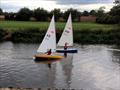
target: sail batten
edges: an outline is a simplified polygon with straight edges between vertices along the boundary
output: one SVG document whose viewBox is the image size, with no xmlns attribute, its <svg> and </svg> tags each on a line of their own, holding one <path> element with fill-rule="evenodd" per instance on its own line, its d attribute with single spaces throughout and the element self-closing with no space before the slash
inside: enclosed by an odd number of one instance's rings
<svg viewBox="0 0 120 90">
<path fill-rule="evenodd" d="M 46 34 L 44 38 L 37 51 L 39 53 L 44 53 L 48 51 L 50 48 L 52 51 L 53 52 L 57 51 L 56 50 L 56 36 L 55 25 L 54 14 L 53 16 L 48 29 Z"/>
<path fill-rule="evenodd" d="M 66 42 L 68 46 L 73 46 L 73 34 L 72 23 L 71 14 L 70 14 L 67 21 L 66 25 L 61 36 L 60 40 L 58 42 L 57 46 L 64 46 Z"/>
</svg>

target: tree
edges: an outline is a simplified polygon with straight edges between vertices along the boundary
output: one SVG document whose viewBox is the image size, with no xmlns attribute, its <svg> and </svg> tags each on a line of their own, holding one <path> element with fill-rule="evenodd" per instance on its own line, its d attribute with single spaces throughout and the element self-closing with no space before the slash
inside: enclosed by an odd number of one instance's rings
<svg viewBox="0 0 120 90">
<path fill-rule="evenodd" d="M 109 13 L 111 14 L 109 15 L 115 16 L 117 20 L 118 19 L 120 23 L 120 5 L 116 5 L 118 6 L 114 6 Z"/>
<path fill-rule="evenodd" d="M 5 12 L 4 11 L 5 19 L 8 20 L 15 20 L 16 18 L 16 13 L 10 12 L 11 13 Z"/>
<path fill-rule="evenodd" d="M 89 13 L 90 15 L 95 16 L 97 15 L 97 12 L 95 10 L 91 10 Z"/>
<path fill-rule="evenodd" d="M 113 2 L 117 5 L 120 5 L 120 0 L 115 0 L 115 2 Z"/>
<path fill-rule="evenodd" d="M 97 12 L 97 16 L 99 17 L 103 16 L 105 11 L 104 12 L 105 7 L 100 7 L 98 11 Z"/>
<path fill-rule="evenodd" d="M 115 6 L 111 9 L 110 14 L 114 16 L 118 15 L 119 17 L 120 15 L 120 6 L 118 5 L 119 6 Z"/>
<path fill-rule="evenodd" d="M 0 7 L 0 15 L 4 14 L 3 13 L 2 9 Z"/>
<path fill-rule="evenodd" d="M 48 11 L 43 9 L 44 8 L 38 8 L 33 11 L 33 15 L 37 20 L 38 21 L 47 21 L 48 17 Z"/>
<path fill-rule="evenodd" d="M 97 18 L 96 22 L 98 23 L 107 24 L 117 24 L 119 19 L 117 17 L 107 14 L 105 14 L 105 15 L 98 18 Z"/>
<path fill-rule="evenodd" d="M 16 20 L 24 21 L 28 21 L 30 18 L 32 14 L 31 10 L 30 10 L 27 8 L 22 8 L 21 10 L 20 8 L 20 12 L 19 10 L 16 16 Z"/>
<path fill-rule="evenodd" d="M 89 12 L 87 11 L 85 11 L 81 14 L 84 16 L 89 16 Z"/>
<path fill-rule="evenodd" d="M 54 13 L 55 17 L 55 19 L 57 22 L 60 18 L 61 16 L 62 18 L 63 14 L 60 9 L 55 9 L 50 12 L 50 15 L 51 17 Z"/>
<path fill-rule="evenodd" d="M 70 13 L 72 14 L 72 20 L 75 21 L 79 21 L 80 15 L 81 17 L 81 12 L 80 12 L 75 9 L 70 8 L 69 10 L 68 8 L 68 10 L 64 12 L 64 19 L 67 20 Z"/>
</svg>

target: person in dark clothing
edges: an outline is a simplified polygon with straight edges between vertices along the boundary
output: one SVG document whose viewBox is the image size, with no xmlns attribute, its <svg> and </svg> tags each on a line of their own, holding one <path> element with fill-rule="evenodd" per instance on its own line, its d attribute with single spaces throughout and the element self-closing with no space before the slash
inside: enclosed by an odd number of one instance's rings
<svg viewBox="0 0 120 90">
<path fill-rule="evenodd" d="M 67 43 L 66 41 L 64 48 L 64 50 L 67 50 L 68 46 L 67 47 Z M 67 53 L 65 52 L 64 51 L 64 56 L 67 57 Z"/>
<path fill-rule="evenodd" d="M 67 43 L 66 41 L 64 48 L 64 50 L 67 50 L 68 46 L 67 47 Z"/>
<path fill-rule="evenodd" d="M 47 55 L 51 55 L 52 52 L 51 49 L 47 52 Z"/>
<path fill-rule="evenodd" d="M 50 48 L 47 52 L 47 55 L 51 55 L 52 52 Z M 51 63 L 48 63 L 48 67 L 51 68 Z"/>
</svg>

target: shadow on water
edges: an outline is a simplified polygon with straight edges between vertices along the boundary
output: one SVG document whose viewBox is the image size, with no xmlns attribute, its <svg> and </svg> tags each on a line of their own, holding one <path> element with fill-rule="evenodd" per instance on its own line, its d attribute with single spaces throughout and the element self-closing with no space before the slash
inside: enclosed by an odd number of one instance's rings
<svg viewBox="0 0 120 90">
<path fill-rule="evenodd" d="M 55 63 L 59 61 L 61 61 L 61 59 L 56 59 L 58 60 L 35 60 L 34 59 L 35 63 L 40 64 L 44 64 L 48 66 L 50 68 L 51 68 L 53 63 Z"/>
<path fill-rule="evenodd" d="M 54 88 L 55 84 L 54 85 L 55 80 L 56 76 L 55 78 L 56 74 L 56 63 L 55 62 L 59 61 L 57 60 L 48 60 L 42 61 L 44 60 L 40 61 L 35 61 L 35 62 L 38 66 L 42 64 L 44 64 L 47 68 L 48 66 L 48 69 L 46 73 L 46 81 L 47 79 L 46 84 L 47 88 Z M 39 72 L 41 72 L 40 70 Z"/>
<path fill-rule="evenodd" d="M 112 57 L 114 58 L 111 60 L 115 63 L 118 63 L 120 66 L 120 52 L 112 51 L 113 55 Z"/>
</svg>

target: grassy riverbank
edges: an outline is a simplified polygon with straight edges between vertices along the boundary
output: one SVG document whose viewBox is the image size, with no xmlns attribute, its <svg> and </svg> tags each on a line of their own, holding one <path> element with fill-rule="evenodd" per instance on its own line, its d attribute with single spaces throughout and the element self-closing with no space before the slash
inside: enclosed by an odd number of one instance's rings
<svg viewBox="0 0 120 90">
<path fill-rule="evenodd" d="M 25 21 L 0 21 L 0 28 L 11 30 L 17 30 L 24 29 L 33 28 L 37 28 L 41 30 L 46 30 L 48 28 L 49 24 L 49 22 L 33 22 L 27 21 L 29 22 Z M 76 30 L 87 30 L 85 29 L 90 30 L 99 30 L 100 29 L 105 30 L 109 30 L 114 29 L 119 27 L 119 26 L 115 24 L 113 25 L 101 24 L 93 23 L 89 23 L 81 22 L 83 23 L 79 22 L 74 22 L 73 25 L 73 29 Z M 67 22 L 56 22 L 56 30 L 63 30 L 66 23 Z"/>
<path fill-rule="evenodd" d="M 19 42 L 30 43 L 40 43 L 42 40 L 45 34 L 49 24 L 48 22 L 29 22 L 11 21 L 0 21 L 3 23 L 0 23 L 0 41 L 10 40 L 17 43 Z M 92 23 L 73 23 L 74 35 L 74 41 L 75 43 L 86 44 L 120 44 L 119 39 L 120 41 L 120 29 L 119 25 L 107 25 Z M 62 22 L 58 22 L 56 23 L 57 41 L 58 41 L 61 35 L 65 25 L 66 24 Z"/>
</svg>

